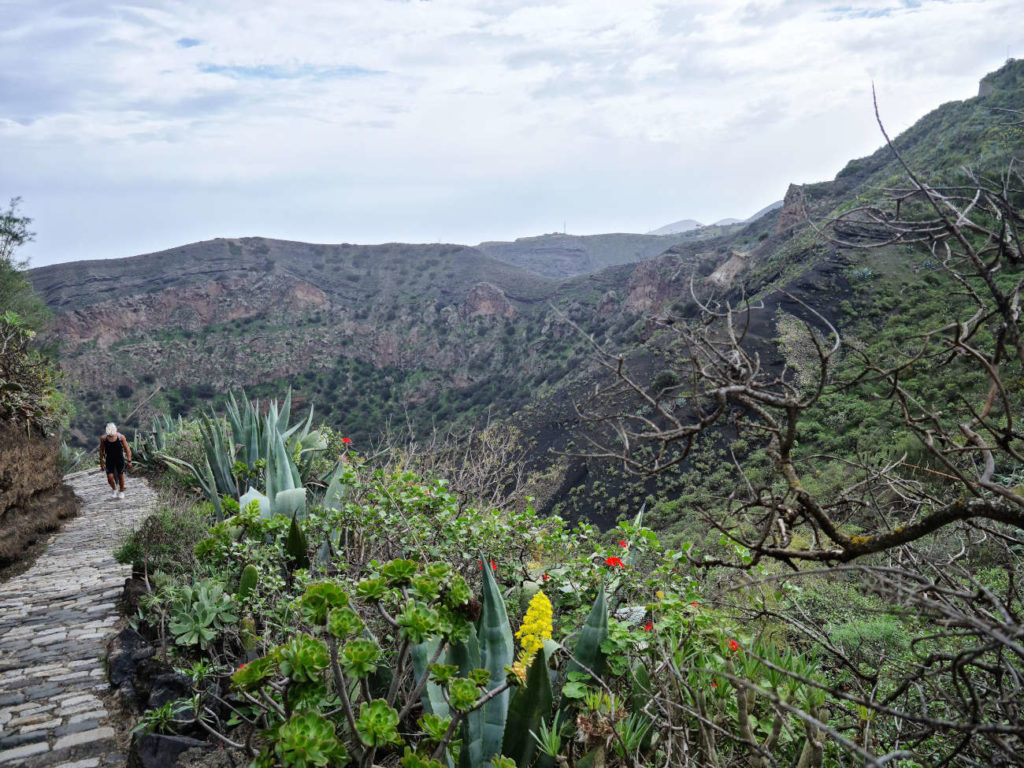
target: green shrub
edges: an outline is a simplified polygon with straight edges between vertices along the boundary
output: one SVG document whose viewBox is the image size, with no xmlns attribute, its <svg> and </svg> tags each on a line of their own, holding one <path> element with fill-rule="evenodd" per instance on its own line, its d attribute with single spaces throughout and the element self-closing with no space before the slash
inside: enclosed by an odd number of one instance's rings
<svg viewBox="0 0 1024 768">
<path fill-rule="evenodd" d="M 148 517 L 136 528 L 126 533 L 114 555 L 117 562 L 131 565 L 135 573 L 150 574 L 158 571 L 168 574 L 188 574 L 196 565 L 194 550 L 196 544 L 208 534 L 210 512 L 208 504 L 183 508 L 165 505 Z"/>
</svg>

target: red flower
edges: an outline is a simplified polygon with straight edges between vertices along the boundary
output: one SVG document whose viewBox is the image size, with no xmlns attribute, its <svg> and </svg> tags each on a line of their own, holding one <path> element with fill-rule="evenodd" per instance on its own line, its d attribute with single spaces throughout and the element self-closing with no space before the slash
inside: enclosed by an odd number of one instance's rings
<svg viewBox="0 0 1024 768">
<path fill-rule="evenodd" d="M 343 437 L 342 440 L 342 442 L 346 444 L 351 443 L 351 438 L 347 437 Z"/>
<path fill-rule="evenodd" d="M 606 565 L 613 566 L 621 567 L 625 568 L 626 566 L 619 557 L 608 557 L 605 561 Z"/>
<path fill-rule="evenodd" d="M 490 563 L 492 570 L 497 570 L 498 567 L 493 559 L 492 560 L 491 558 Z M 478 564 L 481 570 L 483 570 L 483 562 L 478 560 Z"/>
<path fill-rule="evenodd" d="M 695 600 L 690 602 L 691 606 L 696 607 L 698 607 L 698 601 Z"/>
<path fill-rule="evenodd" d="M 245 668 L 246 664 L 244 663 L 243 663 L 238 667 L 237 671 L 240 671 Z"/>
<path fill-rule="evenodd" d="M 648 622 L 644 627 L 644 629 L 648 631 L 652 631 L 653 629 L 653 624 L 652 622 Z"/>
<path fill-rule="evenodd" d="M 546 573 L 545 572 L 542 576 L 542 580 L 545 581 L 549 580 L 550 578 L 550 576 Z"/>
<path fill-rule="evenodd" d="M 734 652 L 740 649 L 739 645 L 733 638 L 728 640 L 730 650 Z"/>
<path fill-rule="evenodd" d="M 718 687 L 718 685 L 717 681 L 712 681 L 711 684 L 712 687 Z"/>
<path fill-rule="evenodd" d="M 620 547 L 624 548 L 628 548 L 628 546 L 629 546 L 627 542 L 623 540 L 619 540 L 618 543 Z"/>
</svg>

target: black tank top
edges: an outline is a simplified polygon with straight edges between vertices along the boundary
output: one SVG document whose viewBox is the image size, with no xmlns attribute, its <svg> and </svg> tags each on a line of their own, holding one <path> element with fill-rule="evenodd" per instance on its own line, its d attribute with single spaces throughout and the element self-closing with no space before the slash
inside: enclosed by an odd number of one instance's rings
<svg viewBox="0 0 1024 768">
<path fill-rule="evenodd" d="M 104 435 L 104 445 L 106 461 L 110 466 L 121 465 L 124 456 L 122 444 L 119 433 L 117 438 L 112 442 Z"/>
</svg>

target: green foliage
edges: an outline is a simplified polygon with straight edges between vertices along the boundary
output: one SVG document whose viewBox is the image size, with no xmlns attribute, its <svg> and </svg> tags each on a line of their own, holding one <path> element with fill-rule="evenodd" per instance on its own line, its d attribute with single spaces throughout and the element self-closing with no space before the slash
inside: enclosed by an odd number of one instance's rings
<svg viewBox="0 0 1024 768">
<path fill-rule="evenodd" d="M 16 259 L 17 249 L 34 239 L 34 234 L 29 229 L 32 219 L 19 214 L 20 198 L 16 197 L 10 200 L 6 209 L 0 209 L 0 311 L 18 317 L 24 328 L 31 332 L 43 331 L 50 319 L 50 313 L 42 299 L 38 296 L 25 276 L 25 263 Z"/>
<path fill-rule="evenodd" d="M 386 745 L 401 745 L 404 741 L 399 737 L 397 728 L 399 721 L 398 713 L 383 700 L 377 699 L 368 703 L 364 701 L 360 706 L 359 714 L 356 723 L 356 731 L 362 743 L 369 747 L 374 747 Z"/>
<path fill-rule="evenodd" d="M 293 714 L 289 719 L 263 733 L 273 743 L 273 751 L 262 752 L 254 764 L 259 768 L 275 768 L 280 765 L 286 768 L 311 768 L 315 766 L 339 766 L 348 763 L 348 755 L 342 742 L 338 740 L 333 725 L 325 718 L 314 712 Z"/>
<path fill-rule="evenodd" d="M 240 600 L 244 601 L 257 588 L 259 577 L 259 571 L 252 565 L 250 564 L 245 566 L 240 576 L 238 589 L 236 594 Z"/>
<path fill-rule="evenodd" d="M 421 644 L 437 632 L 440 624 L 439 616 L 437 612 L 424 603 L 417 600 L 409 600 L 397 618 L 397 622 L 401 635 L 414 644 Z"/>
<path fill-rule="evenodd" d="M 11 310 L 6 310 L 0 316 L 0 421 L 18 423 L 44 430 L 51 430 L 66 422 L 71 412 L 70 405 L 56 388 L 63 375 L 52 362 L 29 346 L 35 333 L 21 316 Z"/>
<path fill-rule="evenodd" d="M 275 654 L 280 673 L 295 682 L 318 682 L 321 678 L 320 673 L 328 666 L 329 660 L 328 652 L 324 643 L 306 634 L 299 634 L 277 648 Z"/>
<path fill-rule="evenodd" d="M 151 733 L 166 734 L 174 734 L 182 724 L 183 719 L 187 722 L 190 718 L 181 717 L 186 713 L 191 714 L 193 710 L 193 701 L 186 699 L 180 699 L 167 702 L 160 706 L 145 711 L 136 726 L 132 729 L 132 733 L 139 735 Z"/>
<path fill-rule="evenodd" d="M 193 587 L 183 586 L 174 596 L 171 604 L 169 628 L 174 637 L 175 643 L 185 646 L 198 645 L 200 649 L 206 649 L 221 633 L 238 619 L 231 597 L 225 592 L 223 584 L 210 579 L 204 579 Z"/>
<path fill-rule="evenodd" d="M 346 643 L 341 652 L 340 663 L 345 672 L 357 678 L 365 678 L 377 670 L 381 657 L 381 650 L 374 641 L 366 639 L 355 639 Z"/>
<path fill-rule="evenodd" d="M 308 585 L 300 601 L 301 612 L 305 619 L 312 624 L 322 626 L 327 623 L 329 613 L 336 608 L 346 608 L 348 604 L 348 598 L 345 592 L 336 584 L 329 582 L 320 582 Z"/>
<path fill-rule="evenodd" d="M 189 573 L 196 565 L 194 551 L 197 544 L 208 532 L 210 517 L 206 509 L 197 506 L 183 507 L 165 505 L 158 508 L 156 512 L 143 520 L 139 526 L 124 533 L 119 546 L 114 555 L 117 562 L 131 565 L 134 572 L 139 574 L 160 572 L 168 575 Z"/>
</svg>

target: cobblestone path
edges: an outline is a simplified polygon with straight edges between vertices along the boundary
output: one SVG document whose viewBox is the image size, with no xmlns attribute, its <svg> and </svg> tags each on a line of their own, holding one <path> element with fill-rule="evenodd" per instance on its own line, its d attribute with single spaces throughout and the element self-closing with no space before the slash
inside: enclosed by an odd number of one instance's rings
<svg viewBox="0 0 1024 768">
<path fill-rule="evenodd" d="M 0 585 L 0 768 L 50 766 L 66 768 L 93 768 L 124 765 L 102 697 L 109 689 L 104 668 L 105 646 L 118 619 L 117 601 L 131 568 L 117 564 L 112 557 L 120 532 L 144 518 L 155 506 L 156 494 L 140 479 L 128 478 L 125 500 L 111 499 L 105 476 L 95 469 L 65 478 L 83 501 L 79 516 L 65 524 L 63 530 L 52 537 L 47 548 L 29 570 Z"/>
</svg>

